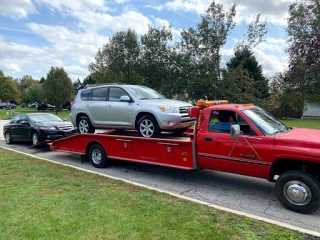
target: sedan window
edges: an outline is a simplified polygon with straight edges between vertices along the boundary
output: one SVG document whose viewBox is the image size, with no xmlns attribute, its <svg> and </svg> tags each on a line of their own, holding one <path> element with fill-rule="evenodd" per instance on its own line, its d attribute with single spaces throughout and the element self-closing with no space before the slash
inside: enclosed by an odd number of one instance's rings
<svg viewBox="0 0 320 240">
<path fill-rule="evenodd" d="M 64 121 L 62 119 L 52 114 L 36 114 L 32 115 L 29 115 L 29 119 L 33 122 L 51 122 L 53 121 L 60 122 Z"/>
<path fill-rule="evenodd" d="M 16 116 L 16 117 L 12 119 L 10 123 L 13 123 L 11 124 L 16 123 L 21 119 L 19 118 L 22 116 L 19 115 L 20 116 Z"/>
</svg>

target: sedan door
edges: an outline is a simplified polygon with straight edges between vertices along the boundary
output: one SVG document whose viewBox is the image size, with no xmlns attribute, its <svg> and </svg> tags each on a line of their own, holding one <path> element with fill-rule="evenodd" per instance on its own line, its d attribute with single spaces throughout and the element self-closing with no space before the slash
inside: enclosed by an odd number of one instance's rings
<svg viewBox="0 0 320 240">
<path fill-rule="evenodd" d="M 30 135 L 30 131 L 31 133 L 32 128 L 30 124 L 27 116 L 25 115 L 21 115 L 20 119 L 17 121 L 16 128 L 16 134 L 19 139 L 19 140 L 24 141 L 29 141 L 31 140 Z"/>
</svg>

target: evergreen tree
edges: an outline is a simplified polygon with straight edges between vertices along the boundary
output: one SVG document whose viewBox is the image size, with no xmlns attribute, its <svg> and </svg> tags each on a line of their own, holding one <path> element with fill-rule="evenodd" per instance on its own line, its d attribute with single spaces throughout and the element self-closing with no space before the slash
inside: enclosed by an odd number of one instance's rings
<svg viewBox="0 0 320 240">
<path fill-rule="evenodd" d="M 247 46 L 245 47 L 236 49 L 235 54 L 235 56 L 229 60 L 230 61 L 226 64 L 227 66 L 227 70 L 230 71 L 239 68 L 239 67 L 247 71 L 249 75 L 249 77 L 253 79 L 252 91 L 255 97 L 258 98 L 264 98 L 268 97 L 269 91 L 268 81 L 264 76 L 262 71 L 262 67 L 257 61 L 253 54 L 252 50 Z"/>
</svg>

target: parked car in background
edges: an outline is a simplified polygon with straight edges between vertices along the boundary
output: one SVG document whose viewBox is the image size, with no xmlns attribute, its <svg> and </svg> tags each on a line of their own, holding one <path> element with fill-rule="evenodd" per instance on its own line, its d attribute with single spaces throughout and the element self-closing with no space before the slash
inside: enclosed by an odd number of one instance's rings
<svg viewBox="0 0 320 240">
<path fill-rule="evenodd" d="M 38 103 L 36 102 L 32 103 L 31 103 L 27 105 L 27 107 L 32 108 L 36 108 L 38 105 Z"/>
<path fill-rule="evenodd" d="M 0 104 L 0 109 L 14 109 L 18 106 L 12 103 L 4 102 L 3 102 L 1 103 Z"/>
<path fill-rule="evenodd" d="M 43 111 L 47 110 L 51 111 L 55 109 L 55 106 L 50 104 L 44 103 L 39 103 L 37 107 L 38 112 L 39 111 Z"/>
<path fill-rule="evenodd" d="M 161 131 L 168 131 L 183 132 L 193 124 L 194 119 L 188 115 L 188 110 L 192 105 L 186 102 L 176 100 L 168 99 L 156 91 L 144 86 L 132 85 L 109 84 L 107 85 L 97 86 L 85 89 L 79 90 L 75 99 L 72 103 L 70 118 L 72 123 L 77 126 L 79 133 L 94 133 L 96 128 L 104 129 L 108 128 L 117 129 L 136 129 L 141 137 L 157 137 Z"/>
<path fill-rule="evenodd" d="M 31 141 L 34 145 L 40 142 L 50 141 L 69 136 L 76 132 L 71 122 L 65 121 L 55 115 L 47 113 L 31 113 L 29 114 L 21 114 L 13 118 L 9 123 L 5 124 L 3 129 L 3 133 L 5 140 L 7 144 L 13 143 L 15 141 Z"/>
</svg>

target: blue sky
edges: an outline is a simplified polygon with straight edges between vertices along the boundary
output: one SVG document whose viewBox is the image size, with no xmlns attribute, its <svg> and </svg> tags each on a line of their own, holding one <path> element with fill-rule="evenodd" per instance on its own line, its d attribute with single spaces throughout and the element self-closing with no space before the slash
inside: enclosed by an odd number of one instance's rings
<svg viewBox="0 0 320 240">
<path fill-rule="evenodd" d="M 112 1 L 102 0 L 0 0 L 0 68 L 5 75 L 20 78 L 24 75 L 30 75 L 36 79 L 45 77 L 51 66 L 64 67 L 73 81 L 78 78 L 83 79 L 89 74 L 88 67 L 89 63 L 93 61 L 98 49 L 104 45 L 115 32 L 132 28 L 140 35 L 146 33 L 149 25 L 157 27 L 171 24 L 175 40 L 179 40 L 181 30 L 196 26 L 200 21 L 200 15 L 210 6 L 211 0 L 170 0 L 166 1 L 152 0 L 116 0 Z M 226 44 L 221 51 L 223 61 L 222 65 L 233 56 L 233 49 L 237 41 L 246 31 L 246 27 L 255 17 L 260 12 L 262 19 L 267 18 L 269 33 L 265 36 L 266 41 L 255 48 L 254 53 L 267 77 L 271 77 L 276 73 L 282 71 L 287 68 L 287 63 L 285 31 L 288 7 L 292 0 L 216 0 L 217 3 L 221 3 L 227 8 L 236 2 L 237 6 L 236 26 L 229 36 Z"/>
</svg>

